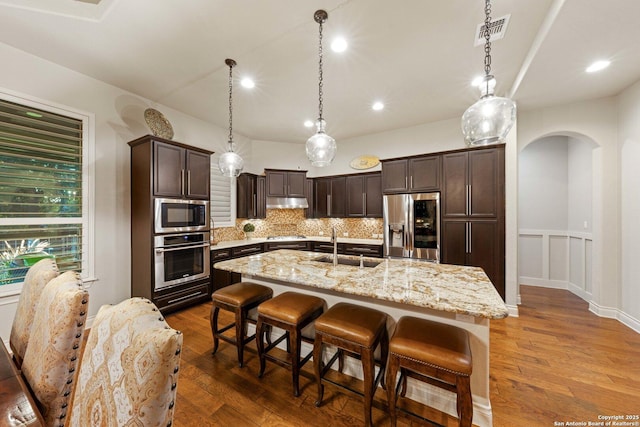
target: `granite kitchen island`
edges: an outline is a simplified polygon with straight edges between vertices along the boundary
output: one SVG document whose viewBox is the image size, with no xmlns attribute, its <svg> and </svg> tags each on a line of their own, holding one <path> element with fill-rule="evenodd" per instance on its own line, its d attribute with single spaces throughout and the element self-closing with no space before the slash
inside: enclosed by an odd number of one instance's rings
<svg viewBox="0 0 640 427">
<path fill-rule="evenodd" d="M 325 299 L 329 306 L 341 301 L 356 303 L 386 312 L 390 316 L 389 329 L 393 333 L 395 321 L 404 315 L 421 317 L 457 326 L 469 330 L 473 360 L 473 371 L 471 380 L 474 408 L 473 425 L 492 426 L 492 416 L 489 394 L 489 323 L 491 319 L 501 319 L 509 314 L 506 306 L 482 269 L 474 267 L 447 265 L 407 259 L 360 258 L 353 256 L 339 255 L 341 264 L 334 266 L 327 254 L 292 250 L 278 250 L 215 263 L 214 268 L 240 273 L 243 280 L 264 284 L 272 288 L 275 295 L 289 290 L 316 295 Z M 407 396 L 455 416 L 456 412 L 455 397 L 452 393 L 409 379 Z M 357 362 L 347 365 L 352 375 L 360 376 Z M 365 266 L 360 267 L 360 259 Z"/>
</svg>

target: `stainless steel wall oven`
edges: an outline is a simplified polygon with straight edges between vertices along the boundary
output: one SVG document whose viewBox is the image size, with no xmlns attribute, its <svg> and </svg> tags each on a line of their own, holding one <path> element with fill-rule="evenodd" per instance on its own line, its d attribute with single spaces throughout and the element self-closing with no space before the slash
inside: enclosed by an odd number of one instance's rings
<svg viewBox="0 0 640 427">
<path fill-rule="evenodd" d="M 161 289 L 188 282 L 209 277 L 210 273 L 210 232 L 205 232 L 159 235 L 154 237 L 155 290 Z"/>
</svg>

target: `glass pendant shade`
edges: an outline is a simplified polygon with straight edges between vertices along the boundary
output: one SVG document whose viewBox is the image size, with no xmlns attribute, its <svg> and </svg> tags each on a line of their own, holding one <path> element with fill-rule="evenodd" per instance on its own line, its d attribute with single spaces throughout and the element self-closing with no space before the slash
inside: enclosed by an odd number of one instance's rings
<svg viewBox="0 0 640 427">
<path fill-rule="evenodd" d="M 336 155 L 337 147 L 335 140 L 324 131 L 325 125 L 325 121 L 321 119 L 316 122 L 317 132 L 308 139 L 306 143 L 306 153 L 313 166 L 320 167 L 325 167 L 330 165 Z"/>
<path fill-rule="evenodd" d="M 220 155 L 219 159 L 218 164 L 219 169 L 222 175 L 229 177 L 237 177 L 242 171 L 244 166 L 244 162 L 241 156 L 234 152 L 230 150 Z"/>
<path fill-rule="evenodd" d="M 514 102 L 508 98 L 499 97 L 492 95 L 485 95 L 466 110 L 462 117 L 461 124 L 465 142 L 469 146 L 477 146 L 505 142 L 505 138 L 515 122 L 516 114 L 516 107 Z"/>
</svg>

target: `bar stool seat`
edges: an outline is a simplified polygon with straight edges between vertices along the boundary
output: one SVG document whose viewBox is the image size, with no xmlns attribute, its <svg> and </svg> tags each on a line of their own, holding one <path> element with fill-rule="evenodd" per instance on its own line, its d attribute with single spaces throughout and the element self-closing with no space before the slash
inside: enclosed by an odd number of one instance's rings
<svg viewBox="0 0 640 427">
<path fill-rule="evenodd" d="M 212 301 L 213 303 L 210 320 L 214 344 L 212 355 L 216 353 L 220 339 L 236 345 L 239 366 L 243 368 L 243 360 L 244 346 L 249 342 L 255 338 L 255 335 L 247 336 L 247 323 L 256 324 L 255 308 L 261 303 L 271 298 L 273 294 L 273 290 L 269 287 L 254 283 L 248 282 L 240 282 L 235 284 L 221 288 L 212 294 Z M 235 321 L 219 329 L 218 326 L 218 318 L 220 309 L 226 310 L 234 313 L 235 317 Z M 235 337 L 230 337 L 222 334 L 235 326 Z"/>
<path fill-rule="evenodd" d="M 256 329 L 256 336 L 258 353 L 260 360 L 260 369 L 258 377 L 263 377 L 267 359 L 292 371 L 293 393 L 295 397 L 299 396 L 299 375 L 301 367 L 312 357 L 312 351 L 301 359 L 301 341 L 312 343 L 314 338 L 302 335 L 303 329 L 311 324 L 319 316 L 323 313 L 326 303 L 324 299 L 310 295 L 294 292 L 284 292 L 258 306 L 258 315 Z M 278 327 L 286 332 L 265 348 L 264 341 L 264 335 L 270 327 Z M 277 357 L 269 352 L 286 338 L 288 356 L 286 360 Z"/>
<path fill-rule="evenodd" d="M 404 397 L 406 393 L 406 379 L 410 377 L 456 393 L 457 397 L 457 410 L 460 426 L 470 427 L 472 422 L 473 407 L 470 383 L 470 376 L 472 372 L 472 360 L 468 332 L 461 328 L 421 318 L 407 316 L 400 318 L 389 344 L 389 364 L 387 370 L 387 394 L 392 427 L 396 425 L 397 414 L 396 405 L 398 394 Z M 400 369 L 400 377 L 396 386 L 396 377 Z"/>
<path fill-rule="evenodd" d="M 380 311 L 366 307 L 342 302 L 334 305 L 315 321 L 316 334 L 314 344 L 314 367 L 318 389 L 318 398 L 315 404 L 319 407 L 322 403 L 324 388 L 323 382 L 328 382 L 355 393 L 364 397 L 364 413 L 365 425 L 372 425 L 371 409 L 375 390 L 380 382 L 384 388 L 384 374 L 387 358 L 389 341 L 387 327 L 387 315 Z M 332 380 L 324 377 L 336 360 L 339 360 L 339 372 L 343 372 L 344 360 L 344 353 L 361 360 L 363 372 L 363 393 Z M 322 364 L 324 343 L 335 346 L 339 348 L 326 365 Z M 374 351 L 380 346 L 379 374 L 375 375 L 376 362 L 374 356 Z"/>
</svg>

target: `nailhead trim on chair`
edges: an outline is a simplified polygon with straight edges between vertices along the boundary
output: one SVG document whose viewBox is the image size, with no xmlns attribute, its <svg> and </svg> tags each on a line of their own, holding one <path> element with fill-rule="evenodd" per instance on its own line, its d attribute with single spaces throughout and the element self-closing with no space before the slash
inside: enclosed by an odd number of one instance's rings
<svg viewBox="0 0 640 427">
<path fill-rule="evenodd" d="M 408 360 L 414 362 L 427 366 L 428 366 L 460 376 L 470 376 L 469 374 L 463 373 L 448 369 L 438 365 L 426 362 L 402 355 L 392 352 L 390 352 L 390 355 L 393 355 L 402 359 Z"/>
</svg>

